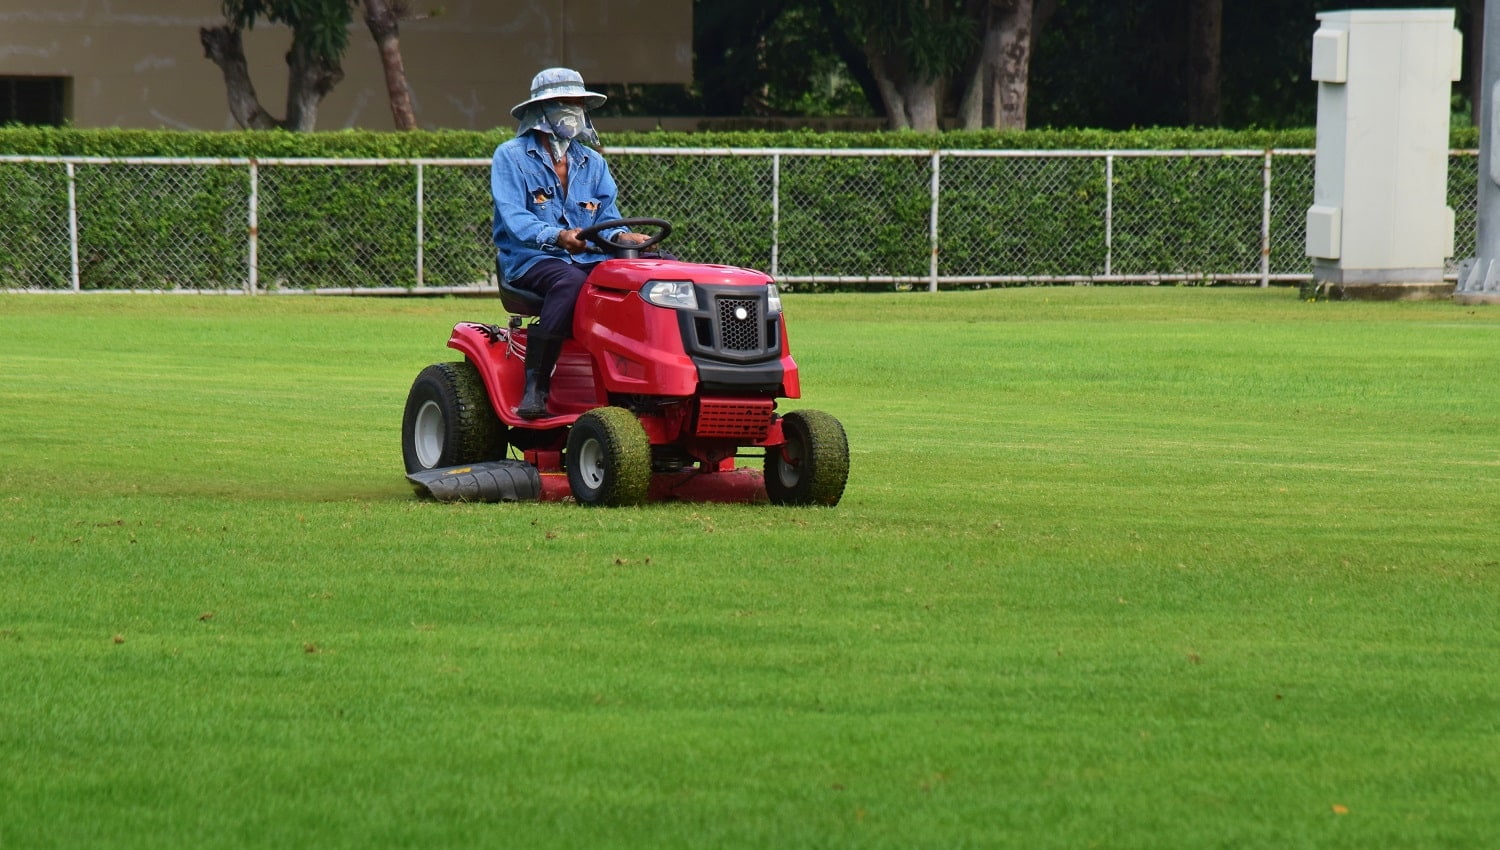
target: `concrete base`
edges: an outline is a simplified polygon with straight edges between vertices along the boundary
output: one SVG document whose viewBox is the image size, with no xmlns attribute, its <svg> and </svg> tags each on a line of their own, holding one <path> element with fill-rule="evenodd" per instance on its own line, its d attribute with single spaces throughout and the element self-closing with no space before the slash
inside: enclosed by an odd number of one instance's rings
<svg viewBox="0 0 1500 850">
<path fill-rule="evenodd" d="M 1456 285 L 1452 282 L 1358 283 L 1315 280 L 1303 286 L 1302 295 L 1305 300 L 1364 301 L 1426 301 L 1449 300 L 1453 295 Z"/>
<path fill-rule="evenodd" d="M 1449 298 L 1455 289 L 1455 284 L 1444 280 L 1444 270 L 1440 267 L 1385 269 L 1350 269 L 1339 266 L 1336 261 L 1313 258 L 1313 282 L 1303 287 L 1303 297 L 1309 300 L 1345 300 L 1400 301 L 1442 300 Z"/>
<path fill-rule="evenodd" d="M 1465 305 L 1500 304 L 1500 292 L 1485 293 L 1463 292 L 1455 292 L 1453 296 L 1453 301 L 1458 304 Z"/>
<path fill-rule="evenodd" d="M 1440 283 L 1444 281 L 1444 269 L 1441 265 L 1428 267 L 1381 268 L 1352 268 L 1341 266 L 1338 261 L 1313 257 L 1313 276 L 1316 281 L 1343 284 L 1389 284 Z"/>
</svg>

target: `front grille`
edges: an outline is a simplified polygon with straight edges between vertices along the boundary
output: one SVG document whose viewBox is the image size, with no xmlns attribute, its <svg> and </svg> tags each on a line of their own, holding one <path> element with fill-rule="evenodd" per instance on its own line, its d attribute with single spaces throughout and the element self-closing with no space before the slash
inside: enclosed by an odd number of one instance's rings
<svg viewBox="0 0 1500 850">
<path fill-rule="evenodd" d="M 758 300 L 722 298 L 718 302 L 718 320 L 721 347 L 727 350 L 744 352 L 758 351 L 766 347 L 761 343 L 758 310 L 759 305 Z M 738 317 L 741 312 L 745 318 Z"/>
<path fill-rule="evenodd" d="M 679 311 L 684 346 L 687 354 L 696 360 L 727 364 L 770 364 L 782 357 L 780 315 L 767 315 L 765 288 L 752 286 L 697 283 L 699 308 Z"/>
<path fill-rule="evenodd" d="M 701 398 L 694 436 L 702 438 L 724 438 L 751 441 L 763 440 L 768 435 L 774 414 L 774 401 L 769 399 L 727 399 Z"/>
</svg>

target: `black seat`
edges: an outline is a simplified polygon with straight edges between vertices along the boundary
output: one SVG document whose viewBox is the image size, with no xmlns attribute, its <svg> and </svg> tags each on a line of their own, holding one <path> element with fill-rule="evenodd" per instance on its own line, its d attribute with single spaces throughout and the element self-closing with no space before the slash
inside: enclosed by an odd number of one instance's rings
<svg viewBox="0 0 1500 850">
<path fill-rule="evenodd" d="M 500 284 L 500 297 L 502 305 L 510 314 L 523 316 L 540 316 L 543 301 L 543 297 L 535 292 L 514 287 L 503 281 Z"/>
<path fill-rule="evenodd" d="M 504 278 L 503 272 L 497 258 L 496 269 L 502 306 L 512 315 L 535 317 L 540 315 L 544 297 L 537 293 L 509 285 Z"/>
</svg>

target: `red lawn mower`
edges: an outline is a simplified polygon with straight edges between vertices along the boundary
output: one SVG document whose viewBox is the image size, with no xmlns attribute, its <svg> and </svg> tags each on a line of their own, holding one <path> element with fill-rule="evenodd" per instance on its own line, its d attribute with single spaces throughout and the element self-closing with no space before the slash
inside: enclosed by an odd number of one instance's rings
<svg viewBox="0 0 1500 850">
<path fill-rule="evenodd" d="M 836 505 L 845 491 L 849 460 L 846 436 L 837 418 L 808 409 L 777 414 L 777 399 L 801 397 L 798 368 L 791 356 L 777 287 L 764 273 L 740 268 L 644 257 L 639 253 L 668 237 L 672 225 L 658 218 L 604 221 L 579 233 L 611 256 L 590 273 L 576 303 L 573 337 L 565 341 L 552 377 L 547 416 L 530 420 L 515 413 L 523 392 L 527 331 L 523 319 L 539 314 L 542 297 L 501 283 L 501 303 L 511 315 L 506 327 L 465 321 L 454 327 L 447 346 L 463 353 L 464 361 L 433 364 L 418 374 L 406 402 L 401 438 L 406 473 L 420 496 L 465 501 L 572 500 L 590 506 L 620 506 L 671 498 L 704 501 L 760 501 L 791 505 Z M 625 245 L 600 235 L 615 227 L 649 227 L 658 231 L 645 242 Z M 736 457 L 764 457 L 763 470 L 735 466 Z"/>
</svg>

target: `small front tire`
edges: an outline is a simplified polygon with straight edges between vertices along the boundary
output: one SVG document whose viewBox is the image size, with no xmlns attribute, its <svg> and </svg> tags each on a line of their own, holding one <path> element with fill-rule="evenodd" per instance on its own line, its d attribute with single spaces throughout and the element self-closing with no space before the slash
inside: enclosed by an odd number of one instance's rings
<svg viewBox="0 0 1500 850">
<path fill-rule="evenodd" d="M 849 453 L 846 435 L 839 421 L 829 414 L 814 410 L 801 410 L 788 413 L 781 420 L 785 441 L 781 446 L 769 448 L 765 457 L 764 478 L 768 497 L 772 503 L 783 505 L 813 505 L 834 506 L 840 501 L 846 485 L 849 466 Z"/>
<path fill-rule="evenodd" d="M 588 412 L 579 417 L 571 427 L 566 445 L 565 462 L 570 488 L 575 499 L 582 505 L 616 507 L 642 504 L 646 499 L 651 477 L 651 453 L 648 438 L 634 414 L 620 407 L 603 407 Z"/>
</svg>

